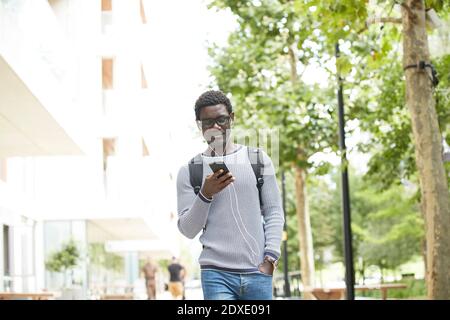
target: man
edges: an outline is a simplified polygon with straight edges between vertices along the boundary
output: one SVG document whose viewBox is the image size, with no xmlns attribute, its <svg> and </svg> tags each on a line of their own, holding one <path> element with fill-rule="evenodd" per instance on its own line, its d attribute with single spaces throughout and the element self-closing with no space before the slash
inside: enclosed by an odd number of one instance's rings
<svg viewBox="0 0 450 320">
<path fill-rule="evenodd" d="M 156 299 L 156 274 L 158 270 L 156 265 L 155 265 L 150 257 L 147 260 L 147 261 L 142 270 L 144 274 L 146 285 L 147 294 L 148 300 L 152 300 Z"/>
<path fill-rule="evenodd" d="M 178 211 L 178 227 L 181 233 L 192 239 L 203 230 L 200 240 L 204 247 L 199 259 L 203 292 L 205 300 L 230 299 L 234 300 L 265 299 L 272 299 L 272 276 L 279 257 L 284 219 L 279 191 L 272 162 L 268 155 L 261 150 L 264 173 L 263 183 L 259 191 L 250 157 L 250 150 L 246 146 L 234 144 L 231 139 L 231 129 L 234 115 L 230 101 L 221 91 L 207 91 L 196 100 L 195 109 L 196 119 L 209 148 L 201 154 L 200 161 L 203 165 L 203 182 L 197 194 L 191 184 L 189 163 L 180 168 L 177 179 Z M 229 170 L 227 174 L 220 176 L 221 172 L 212 173 L 209 163 L 223 160 Z"/>
<path fill-rule="evenodd" d="M 172 263 L 168 267 L 169 275 L 170 275 L 168 287 L 169 291 L 174 299 L 183 299 L 184 295 L 184 288 L 183 284 L 186 273 L 185 274 L 185 269 L 178 261 L 176 257 L 172 257 Z"/>
</svg>

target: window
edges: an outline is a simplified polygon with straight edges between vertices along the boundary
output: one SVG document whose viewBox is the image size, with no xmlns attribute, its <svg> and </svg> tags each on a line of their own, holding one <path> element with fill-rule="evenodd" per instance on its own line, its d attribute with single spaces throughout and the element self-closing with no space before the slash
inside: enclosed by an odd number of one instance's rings
<svg viewBox="0 0 450 320">
<path fill-rule="evenodd" d="M 144 69 L 142 64 L 141 67 L 141 85 L 142 89 L 146 89 L 148 88 L 147 81 L 146 79 Z"/>
<path fill-rule="evenodd" d="M 114 62 L 113 58 L 103 58 L 102 61 L 102 86 L 104 90 L 111 89 L 113 89 L 114 79 L 114 73 L 113 75 L 114 67 Z"/>
<path fill-rule="evenodd" d="M 3 260 L 4 266 L 3 264 L 4 275 L 10 275 L 10 254 L 9 250 L 10 246 L 10 227 L 6 225 L 3 225 Z"/>
<path fill-rule="evenodd" d="M 144 156 L 149 156 L 149 152 L 144 139 L 142 138 L 143 155 Z"/>
<path fill-rule="evenodd" d="M 143 2 L 144 1 L 140 0 L 140 11 L 141 19 L 143 24 L 146 24 L 147 22 L 145 14 L 145 10 L 144 7 Z"/>
<path fill-rule="evenodd" d="M 75 225 L 80 221 L 46 221 L 43 223 L 44 243 L 44 255 L 47 260 L 49 255 L 54 252 L 59 251 L 65 243 L 71 239 L 75 240 L 77 244 L 83 246 L 82 241 L 84 234 L 78 235 L 76 232 L 78 231 Z M 83 275 L 80 275 L 79 270 L 85 268 L 85 262 L 81 261 L 69 274 L 49 272 L 46 268 L 45 277 L 45 284 L 46 288 L 52 291 L 55 290 L 60 290 L 67 282 L 71 283 L 76 276 L 77 281 L 86 281 Z"/>
<path fill-rule="evenodd" d="M 108 197 L 112 195 L 116 188 L 114 188 L 114 172 L 111 172 L 111 169 L 108 169 L 108 157 L 116 155 L 116 146 L 117 138 L 103 138 L 103 183 L 105 195 Z"/>
<path fill-rule="evenodd" d="M 114 58 L 102 58 L 102 86 L 103 90 L 102 95 L 102 101 L 103 115 L 107 116 L 113 114 L 115 105 L 114 100 L 114 94 L 112 90 L 114 89 Z"/>
<path fill-rule="evenodd" d="M 102 11 L 112 11 L 112 0 L 102 0 L 101 3 L 102 7 Z"/>
<path fill-rule="evenodd" d="M 113 18 L 112 11 L 112 0 L 102 0 L 101 4 L 102 14 L 102 32 L 106 34 L 108 30 L 112 24 L 113 21 L 112 16 Z"/>
<path fill-rule="evenodd" d="M 103 168 L 105 172 L 107 168 L 107 158 L 110 156 L 114 156 L 116 152 L 116 138 L 103 138 Z"/>
</svg>

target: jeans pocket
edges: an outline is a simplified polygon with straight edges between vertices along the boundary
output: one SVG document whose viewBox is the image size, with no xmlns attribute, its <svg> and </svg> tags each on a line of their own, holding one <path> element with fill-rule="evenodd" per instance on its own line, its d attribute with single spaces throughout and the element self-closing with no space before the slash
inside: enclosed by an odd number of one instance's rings
<svg viewBox="0 0 450 320">
<path fill-rule="evenodd" d="M 265 277 L 272 278 L 273 278 L 273 275 L 267 274 L 263 272 L 260 271 L 257 273 Z"/>
</svg>

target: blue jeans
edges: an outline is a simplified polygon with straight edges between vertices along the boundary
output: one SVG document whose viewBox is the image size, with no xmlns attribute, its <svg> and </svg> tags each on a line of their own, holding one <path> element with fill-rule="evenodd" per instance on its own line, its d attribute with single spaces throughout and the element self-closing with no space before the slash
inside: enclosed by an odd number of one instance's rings
<svg viewBox="0 0 450 320">
<path fill-rule="evenodd" d="M 204 298 L 206 300 L 272 300 L 273 296 L 272 295 L 273 288 L 272 283 L 272 276 L 264 274 L 260 272 L 250 273 L 237 273 L 215 270 L 201 270 L 201 279 Z"/>
</svg>

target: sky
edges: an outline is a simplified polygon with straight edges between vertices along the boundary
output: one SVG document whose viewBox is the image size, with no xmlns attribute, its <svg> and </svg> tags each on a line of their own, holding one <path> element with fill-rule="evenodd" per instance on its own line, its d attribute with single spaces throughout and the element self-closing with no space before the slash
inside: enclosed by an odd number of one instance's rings
<svg viewBox="0 0 450 320">
<path fill-rule="evenodd" d="M 198 0 L 183 1 L 179 0 L 171 0 L 167 1 L 148 1 L 148 27 L 151 40 L 146 62 L 148 73 L 147 80 L 148 80 L 154 107 L 158 109 L 153 115 L 162 119 L 161 126 L 169 128 L 172 142 L 168 151 L 175 159 L 174 167 L 178 167 L 187 161 L 197 153 L 202 151 L 205 147 L 200 136 L 196 135 L 196 126 L 193 108 L 197 97 L 207 89 L 210 82 L 209 75 L 207 68 L 209 58 L 207 51 L 207 40 L 225 45 L 228 34 L 235 26 L 233 16 L 222 12 L 218 13 L 208 10 L 204 1 Z"/>
</svg>

